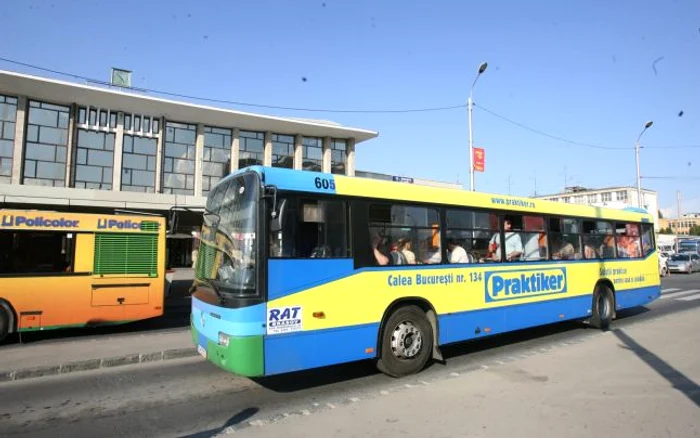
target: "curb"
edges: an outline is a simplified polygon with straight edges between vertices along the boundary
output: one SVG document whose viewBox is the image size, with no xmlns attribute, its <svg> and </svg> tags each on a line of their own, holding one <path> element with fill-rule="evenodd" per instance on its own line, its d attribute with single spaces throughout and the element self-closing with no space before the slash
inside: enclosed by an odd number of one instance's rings
<svg viewBox="0 0 700 438">
<path fill-rule="evenodd" d="M 44 366 L 27 368 L 8 371 L 0 371 L 0 383 L 5 382 L 22 380 L 47 376 L 59 375 L 105 368 L 109 368 L 142 363 L 148 363 L 190 357 L 199 355 L 193 347 L 162 350 L 149 353 L 137 353 L 112 357 L 71 362 L 59 365 Z"/>
</svg>

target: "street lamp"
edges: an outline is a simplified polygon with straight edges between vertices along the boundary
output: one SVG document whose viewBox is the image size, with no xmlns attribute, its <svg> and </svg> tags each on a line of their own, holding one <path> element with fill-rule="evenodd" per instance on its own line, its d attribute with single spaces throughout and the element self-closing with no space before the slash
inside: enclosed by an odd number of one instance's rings
<svg viewBox="0 0 700 438">
<path fill-rule="evenodd" d="M 640 146 L 639 141 L 645 131 L 653 125 L 653 121 L 649 120 L 645 125 L 643 129 L 637 138 L 635 142 L 636 167 L 636 179 L 637 185 L 638 203 L 638 207 L 642 208 L 642 197 L 641 184 L 640 167 L 639 152 Z"/>
<path fill-rule="evenodd" d="M 473 124 L 472 120 L 473 110 L 473 101 L 472 96 L 474 87 L 480 75 L 486 70 L 487 66 L 487 62 L 483 62 L 478 69 L 477 75 L 471 87 L 469 96 L 468 101 L 468 110 L 469 132 L 469 152 L 470 174 L 470 190 L 475 191 L 474 169 L 473 160 Z"/>
</svg>

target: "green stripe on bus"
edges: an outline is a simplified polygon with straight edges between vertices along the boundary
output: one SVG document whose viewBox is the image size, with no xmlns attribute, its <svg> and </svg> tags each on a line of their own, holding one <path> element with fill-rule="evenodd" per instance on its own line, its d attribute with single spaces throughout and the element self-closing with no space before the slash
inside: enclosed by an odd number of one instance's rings
<svg viewBox="0 0 700 438">
<path fill-rule="evenodd" d="M 227 347 L 207 339 L 207 359 L 221 368 L 232 373 L 243 376 L 252 377 L 264 376 L 263 343 L 263 335 L 258 336 L 247 336 L 239 337 L 231 336 Z M 193 328 L 191 330 L 193 342 L 197 346 L 198 338 L 198 331 Z"/>
</svg>

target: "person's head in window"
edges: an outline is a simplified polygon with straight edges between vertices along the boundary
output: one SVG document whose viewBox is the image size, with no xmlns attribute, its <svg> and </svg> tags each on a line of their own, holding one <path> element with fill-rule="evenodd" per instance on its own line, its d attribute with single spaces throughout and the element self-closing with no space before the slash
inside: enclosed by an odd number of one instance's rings
<svg viewBox="0 0 700 438">
<path fill-rule="evenodd" d="M 375 260 L 378 265 L 383 266 L 391 264 L 392 259 L 390 253 L 389 246 L 389 242 L 387 237 L 384 233 L 380 231 L 375 233 L 372 239 L 372 249 Z"/>
</svg>

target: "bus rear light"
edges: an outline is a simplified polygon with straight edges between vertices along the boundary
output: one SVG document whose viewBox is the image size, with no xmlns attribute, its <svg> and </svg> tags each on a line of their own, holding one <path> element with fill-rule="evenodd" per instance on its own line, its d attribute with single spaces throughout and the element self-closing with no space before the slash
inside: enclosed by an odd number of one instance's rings
<svg viewBox="0 0 700 438">
<path fill-rule="evenodd" d="M 367 348 L 365 351 L 366 354 L 370 354 L 374 353 L 374 348 Z"/>
<path fill-rule="evenodd" d="M 227 334 L 219 331 L 218 336 L 218 344 L 222 346 L 227 347 L 229 346 L 230 336 Z"/>
<path fill-rule="evenodd" d="M 313 315 L 314 318 L 323 319 L 325 319 L 325 313 L 321 311 L 322 312 L 314 312 Z"/>
<path fill-rule="evenodd" d="M 560 319 L 564 319 L 565 317 L 565 315 L 564 314 L 560 314 L 559 317 Z"/>
<path fill-rule="evenodd" d="M 491 328 L 487 327 L 485 327 L 484 330 L 485 333 L 489 333 L 493 330 Z"/>
</svg>

